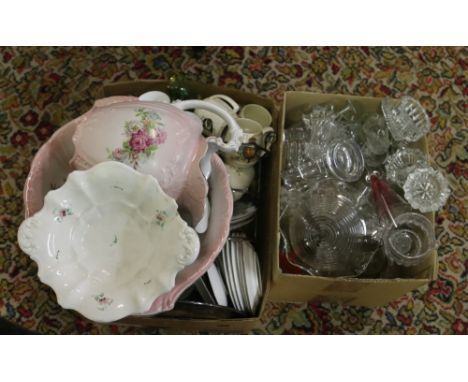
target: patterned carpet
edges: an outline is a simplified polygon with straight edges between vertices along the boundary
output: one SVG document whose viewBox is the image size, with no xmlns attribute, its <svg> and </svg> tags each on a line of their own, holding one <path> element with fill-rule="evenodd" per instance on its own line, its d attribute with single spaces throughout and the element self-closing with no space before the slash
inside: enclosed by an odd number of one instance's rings
<svg viewBox="0 0 468 382">
<path fill-rule="evenodd" d="M 267 304 L 262 319 L 262 325 L 253 333 L 290 334 L 308 333 L 335 334 L 350 333 L 467 334 L 468 330 L 468 218 L 467 214 L 468 160 L 467 100 L 468 94 L 468 48 L 229 48 L 208 47 L 205 51 L 188 48 L 0 48 L 0 316 L 13 323 L 41 333 L 165 333 L 157 330 L 147 331 L 113 325 L 95 325 L 58 306 L 51 290 L 38 282 L 36 265 L 20 251 L 16 243 L 16 233 L 23 216 L 21 193 L 31 160 L 37 150 L 59 126 L 86 111 L 91 105 L 103 83 L 122 80 L 167 78 L 169 73 L 183 72 L 190 79 L 236 88 L 270 97 L 279 105 L 285 90 L 296 90 L 376 96 L 409 94 L 420 100 L 429 113 L 432 123 L 429 139 L 430 154 L 434 164 L 443 170 L 450 181 L 452 192 L 447 205 L 437 214 L 436 234 L 439 241 L 439 278 L 428 286 L 420 288 L 386 306 L 374 309 L 327 304 Z"/>
</svg>

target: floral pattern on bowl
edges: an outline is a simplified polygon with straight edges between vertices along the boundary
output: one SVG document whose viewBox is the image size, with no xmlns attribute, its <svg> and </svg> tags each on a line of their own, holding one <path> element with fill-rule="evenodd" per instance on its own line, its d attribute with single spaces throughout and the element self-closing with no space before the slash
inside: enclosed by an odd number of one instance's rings
<svg viewBox="0 0 468 382">
<path fill-rule="evenodd" d="M 65 308 L 73 309 L 92 320 L 102 322 L 114 321 L 132 314 L 140 314 L 148 310 L 155 299 L 174 288 L 177 273 L 194 262 L 199 253 L 200 243 L 197 235 L 178 214 L 176 202 L 164 193 L 154 178 L 137 172 L 128 166 L 114 161 L 106 161 L 86 171 L 74 171 L 68 177 L 64 185 L 58 189 L 47 193 L 42 209 L 22 223 L 18 232 L 18 241 L 22 250 L 38 263 L 38 277 L 55 291 L 59 304 Z"/>
<path fill-rule="evenodd" d="M 167 133 L 161 120 L 161 118 L 157 112 L 151 111 L 141 107 L 135 110 L 135 115 L 136 119 L 127 120 L 124 125 L 124 133 L 127 139 L 123 142 L 122 146 L 114 149 L 112 151 L 108 149 L 108 159 L 113 159 L 119 161 L 128 162 L 136 169 L 140 160 L 151 157 L 161 144 L 165 142 L 167 137 Z"/>
<path fill-rule="evenodd" d="M 161 188 L 180 205 L 190 211 L 193 225 L 197 224 L 203 216 L 208 185 L 200 168 L 200 162 L 207 152 L 207 141 L 203 138 L 201 121 L 192 113 L 183 111 L 170 104 L 140 101 L 134 97 L 111 97 L 113 102 L 105 98 L 96 101 L 92 109 L 78 121 L 73 136 L 74 153 L 69 162 L 72 169 L 84 170 L 104 161 L 114 160 L 127 164 L 139 172 L 151 175 L 157 179 Z"/>
</svg>

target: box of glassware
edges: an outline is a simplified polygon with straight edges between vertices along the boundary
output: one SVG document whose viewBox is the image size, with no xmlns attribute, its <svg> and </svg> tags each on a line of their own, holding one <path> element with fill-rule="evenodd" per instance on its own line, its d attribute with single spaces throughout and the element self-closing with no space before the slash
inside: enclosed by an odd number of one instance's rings
<svg viewBox="0 0 468 382">
<path fill-rule="evenodd" d="M 227 279 L 234 274 L 227 275 L 220 263 L 221 253 L 216 262 L 219 273 L 224 281 L 228 300 L 228 307 L 217 303 L 208 273 L 199 280 L 192 287 L 185 291 L 176 303 L 173 310 L 151 316 L 132 316 L 120 321 L 119 324 L 159 328 L 177 331 L 248 331 L 255 327 L 259 320 L 267 298 L 270 283 L 272 254 L 277 253 L 278 212 L 276 208 L 278 199 L 278 187 L 270 187 L 271 178 L 278 184 L 279 168 L 274 167 L 274 157 L 279 156 L 278 143 L 273 143 L 269 154 L 262 157 L 254 166 L 255 176 L 246 194 L 240 200 L 256 205 L 256 219 L 242 228 L 258 255 L 261 277 L 261 296 L 256 302 L 253 311 L 245 308 L 245 302 L 241 298 L 248 298 L 246 291 L 233 297 Z M 183 80 L 141 80 L 108 84 L 103 87 L 102 96 L 132 95 L 137 96 L 150 91 L 157 91 L 168 93 L 172 99 L 183 98 L 205 98 L 222 94 L 222 102 L 236 102 L 236 109 L 242 110 L 243 106 L 251 104 L 259 105 L 271 112 L 271 129 L 265 128 L 264 131 L 276 131 L 278 115 L 271 100 L 234 89 L 229 89 Z M 228 209 L 212 199 L 211 216 L 220 214 L 219 208 Z M 231 234 L 229 239 L 232 245 L 231 258 L 238 257 L 233 249 L 240 239 Z M 205 247 L 204 243 L 210 240 L 207 236 L 213 236 L 210 227 L 207 232 L 201 236 L 202 252 Z M 210 198 L 216 198 L 215 194 L 220 192 L 210 183 Z M 231 223 L 231 233 L 236 230 L 233 219 Z M 204 128 L 213 129 L 217 126 L 204 124 Z M 234 193 L 241 191 L 233 190 L 234 200 L 241 196 Z M 234 209 L 240 207 L 239 203 L 234 203 Z M 232 272 L 240 270 L 231 266 Z M 214 169 L 210 180 L 216 175 Z M 234 303 L 233 298 L 237 298 L 237 303 Z M 214 224 L 220 224 L 218 219 Z"/>
<path fill-rule="evenodd" d="M 273 157 L 272 170 L 281 169 L 281 179 L 272 174 L 270 187 L 280 189 L 281 198 L 270 201 L 272 209 L 280 211 L 279 250 L 272 252 L 272 276 L 269 299 L 275 301 L 293 302 L 326 301 L 365 306 L 380 306 L 396 299 L 408 292 L 437 278 L 437 256 L 434 235 L 434 213 L 422 213 L 410 207 L 402 190 L 408 186 L 408 171 L 417 168 L 427 168 L 431 176 L 433 171 L 427 163 L 427 143 L 424 136 L 430 122 L 423 109 L 420 116 L 410 115 L 422 130 L 403 145 L 395 140 L 398 131 L 389 131 L 387 115 L 382 112 L 382 102 L 387 111 L 396 115 L 398 102 L 377 98 L 291 91 L 285 93 L 279 123 L 280 147 Z M 276 232 L 272 231 L 267 234 L 271 240 L 277 239 Z M 410 104 L 410 113 L 417 113 Z"/>
</svg>

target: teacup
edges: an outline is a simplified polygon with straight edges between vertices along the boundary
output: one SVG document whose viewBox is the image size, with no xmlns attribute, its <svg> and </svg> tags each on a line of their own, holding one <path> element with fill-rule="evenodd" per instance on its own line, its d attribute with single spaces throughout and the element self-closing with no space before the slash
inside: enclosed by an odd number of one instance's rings
<svg viewBox="0 0 468 382">
<path fill-rule="evenodd" d="M 272 116 L 270 112 L 264 107 L 260 105 L 256 104 L 248 104 L 243 106 L 239 114 L 240 117 L 243 118 L 251 119 L 256 121 L 262 125 L 262 127 L 266 127 L 271 126 L 272 120 Z"/>
<path fill-rule="evenodd" d="M 234 167 L 238 167 L 240 168 L 253 166 L 258 162 L 259 158 L 263 156 L 270 146 L 272 141 L 271 137 L 274 136 L 274 129 L 270 127 L 264 127 L 258 122 L 254 120 L 245 118 L 236 118 L 236 121 L 241 129 L 242 133 L 241 141 L 241 145 L 238 151 L 233 153 L 224 153 L 223 156 L 226 163 Z M 228 131 L 224 138 L 229 141 L 231 133 Z"/>
<path fill-rule="evenodd" d="M 226 121 L 218 115 L 208 110 L 204 109 L 196 109 L 195 114 L 199 116 L 203 121 L 204 135 L 220 137 L 222 135 L 227 126 Z M 221 94 L 216 94 L 204 99 L 204 101 L 211 103 L 221 108 L 229 113 L 230 115 L 235 116 L 239 110 L 239 106 L 233 99 L 228 96 Z"/>
</svg>

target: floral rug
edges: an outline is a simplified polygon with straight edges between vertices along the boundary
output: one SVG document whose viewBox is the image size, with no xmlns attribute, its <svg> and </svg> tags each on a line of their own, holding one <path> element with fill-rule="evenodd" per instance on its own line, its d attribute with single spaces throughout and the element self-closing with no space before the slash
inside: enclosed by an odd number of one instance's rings
<svg viewBox="0 0 468 382">
<path fill-rule="evenodd" d="M 163 79 L 174 73 L 184 73 L 187 78 L 264 95 L 273 99 L 279 108 L 284 90 L 295 90 L 375 96 L 397 96 L 408 94 L 420 100 L 429 113 L 432 124 L 429 140 L 430 155 L 434 165 L 442 169 L 450 181 L 452 193 L 447 204 L 436 216 L 439 262 L 438 279 L 385 306 L 374 309 L 325 303 L 297 304 L 268 303 L 262 317 L 261 324 L 253 333 L 368 334 L 400 333 L 405 334 L 467 334 L 468 330 L 468 229 L 467 202 L 468 180 L 468 131 L 467 127 L 468 71 L 468 48 L 279 48 L 263 47 L 149 48 L 0 48 L 0 316 L 12 323 L 42 333 L 164 333 L 164 330 L 146 330 L 116 325 L 101 325 L 90 323 L 74 313 L 60 308 L 51 289 L 41 284 L 37 277 L 37 267 L 18 247 L 16 241 L 17 228 L 23 219 L 22 191 L 32 158 L 39 148 L 57 128 L 90 108 L 103 83 L 136 79 Z"/>
</svg>

